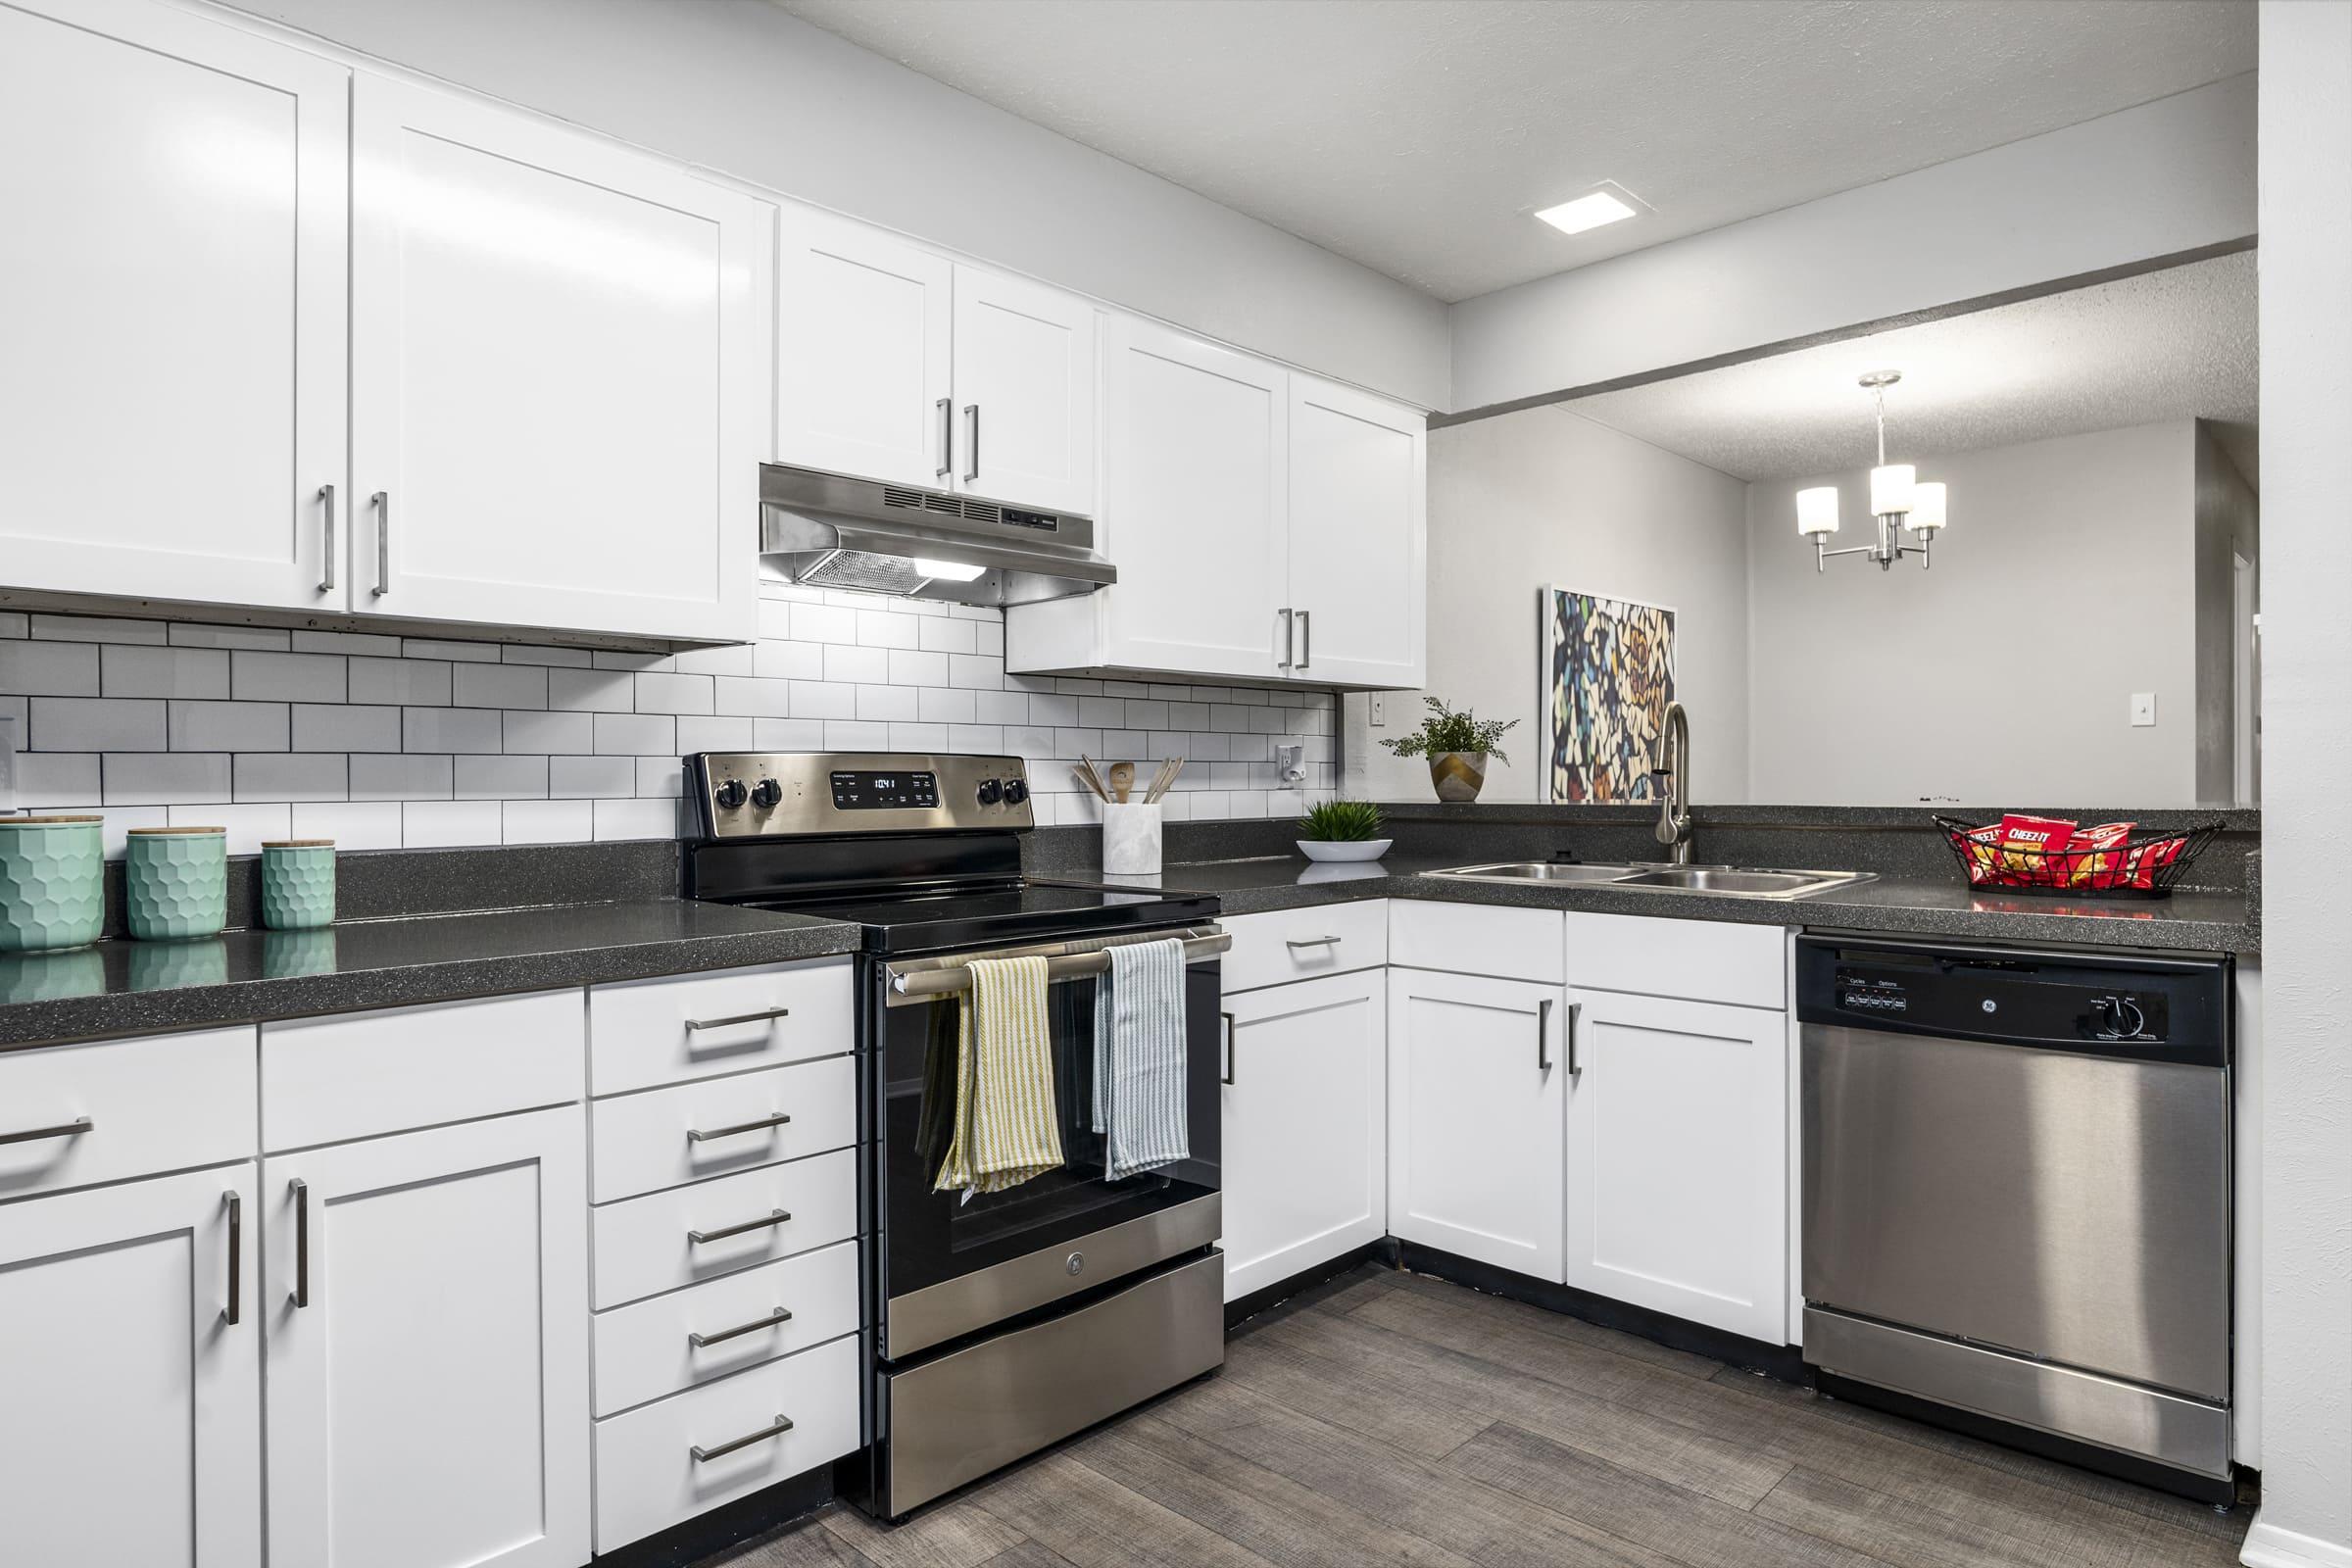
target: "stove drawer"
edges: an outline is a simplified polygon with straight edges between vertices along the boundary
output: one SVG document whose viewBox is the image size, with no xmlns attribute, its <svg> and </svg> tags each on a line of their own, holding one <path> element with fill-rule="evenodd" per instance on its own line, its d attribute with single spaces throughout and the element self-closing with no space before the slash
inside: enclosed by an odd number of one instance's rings
<svg viewBox="0 0 2352 1568">
<path fill-rule="evenodd" d="M 595 987 L 589 993 L 591 1094 L 601 1096 L 843 1053 L 855 1049 L 854 984 L 847 956 L 802 963 L 728 970 Z"/>
<path fill-rule="evenodd" d="M 855 1057 L 842 1055 L 766 1070 L 593 1102 L 592 1200 L 600 1203 L 854 1145 L 857 1133 Z"/>
<path fill-rule="evenodd" d="M 594 1306 L 600 1310 L 806 1251 L 857 1234 L 858 1170 L 856 1150 L 848 1149 L 607 1204 L 592 1211 Z"/>
<path fill-rule="evenodd" d="M 655 1532 L 841 1456 L 859 1446 L 861 1357 L 854 1335 L 596 1424 L 595 1550 L 601 1555 Z"/>
<path fill-rule="evenodd" d="M 856 1331 L 859 1325 L 858 1249 L 855 1241 L 846 1241 L 595 1316 L 595 1412 L 600 1418 L 764 1363 Z M 710 1342 L 697 1347 L 695 1334 Z"/>
</svg>

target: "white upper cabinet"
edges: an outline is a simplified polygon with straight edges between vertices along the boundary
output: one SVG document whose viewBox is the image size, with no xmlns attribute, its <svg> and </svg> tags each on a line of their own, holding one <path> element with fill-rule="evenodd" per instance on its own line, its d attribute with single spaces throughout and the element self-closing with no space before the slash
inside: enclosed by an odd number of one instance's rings
<svg viewBox="0 0 2352 1568">
<path fill-rule="evenodd" d="M 1356 686 L 1419 687 L 1425 672 L 1425 419 L 1421 415 L 1359 392 L 1295 373 L 1290 378 L 1290 496 L 1286 601 L 1296 620 L 1297 651 L 1290 673 L 1300 680 Z"/>
<path fill-rule="evenodd" d="M 347 70 L 335 64 L 183 12 L 135 0 L 83 0 L 72 5 L 0 5 L 0 586 L 314 610 L 341 608 L 341 590 L 321 589 L 332 517 L 324 487 L 342 487 L 345 468 Z"/>
<path fill-rule="evenodd" d="M 361 612 L 709 640 L 748 640 L 756 631 L 758 464 L 769 448 L 765 308 L 771 272 L 773 209 L 624 148 L 477 101 L 363 74 L 354 100 L 352 318 L 355 539 L 352 606 Z"/>
<path fill-rule="evenodd" d="M 951 373 L 956 269 L 951 262 L 873 228 L 788 204 L 780 225 L 776 453 L 785 463 L 924 488 L 951 488 L 954 401 Z"/>
<path fill-rule="evenodd" d="M 957 265 L 955 269 L 954 351 L 955 429 L 954 476 L 958 490 L 1033 508 L 1090 514 L 1095 507 L 1095 309 L 1084 299 L 1021 279 Z"/>
</svg>

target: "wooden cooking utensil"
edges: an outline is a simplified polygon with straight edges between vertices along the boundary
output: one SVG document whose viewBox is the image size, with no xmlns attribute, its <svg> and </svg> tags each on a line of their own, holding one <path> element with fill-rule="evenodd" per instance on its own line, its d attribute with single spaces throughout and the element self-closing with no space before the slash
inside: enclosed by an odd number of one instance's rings
<svg viewBox="0 0 2352 1568">
<path fill-rule="evenodd" d="M 1109 781 L 1117 802 L 1121 804 L 1128 804 L 1135 774 L 1135 765 L 1129 761 L 1119 761 L 1111 765 L 1109 772 Z"/>
</svg>

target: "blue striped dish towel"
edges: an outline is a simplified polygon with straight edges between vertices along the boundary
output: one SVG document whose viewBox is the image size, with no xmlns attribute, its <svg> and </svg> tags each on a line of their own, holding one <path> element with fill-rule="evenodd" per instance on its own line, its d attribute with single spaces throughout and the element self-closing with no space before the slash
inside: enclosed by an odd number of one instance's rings
<svg viewBox="0 0 2352 1568">
<path fill-rule="evenodd" d="M 1110 968 L 1098 983 L 1095 1015 L 1093 1127 L 1106 1137 L 1105 1172 L 1113 1180 L 1189 1158 L 1189 1121 L 1184 945 L 1180 938 L 1109 948 Z"/>
</svg>

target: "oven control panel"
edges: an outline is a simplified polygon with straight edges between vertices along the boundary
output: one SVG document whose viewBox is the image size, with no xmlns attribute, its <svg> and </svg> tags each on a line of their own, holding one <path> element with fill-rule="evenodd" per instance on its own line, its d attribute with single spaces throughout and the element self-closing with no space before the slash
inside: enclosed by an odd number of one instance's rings
<svg viewBox="0 0 2352 1568">
<path fill-rule="evenodd" d="M 710 839 L 1027 828 L 1035 824 L 1025 761 L 1017 757 L 933 754 L 770 753 L 701 753 L 685 759 L 687 796 L 696 803 L 703 836 Z"/>
</svg>

